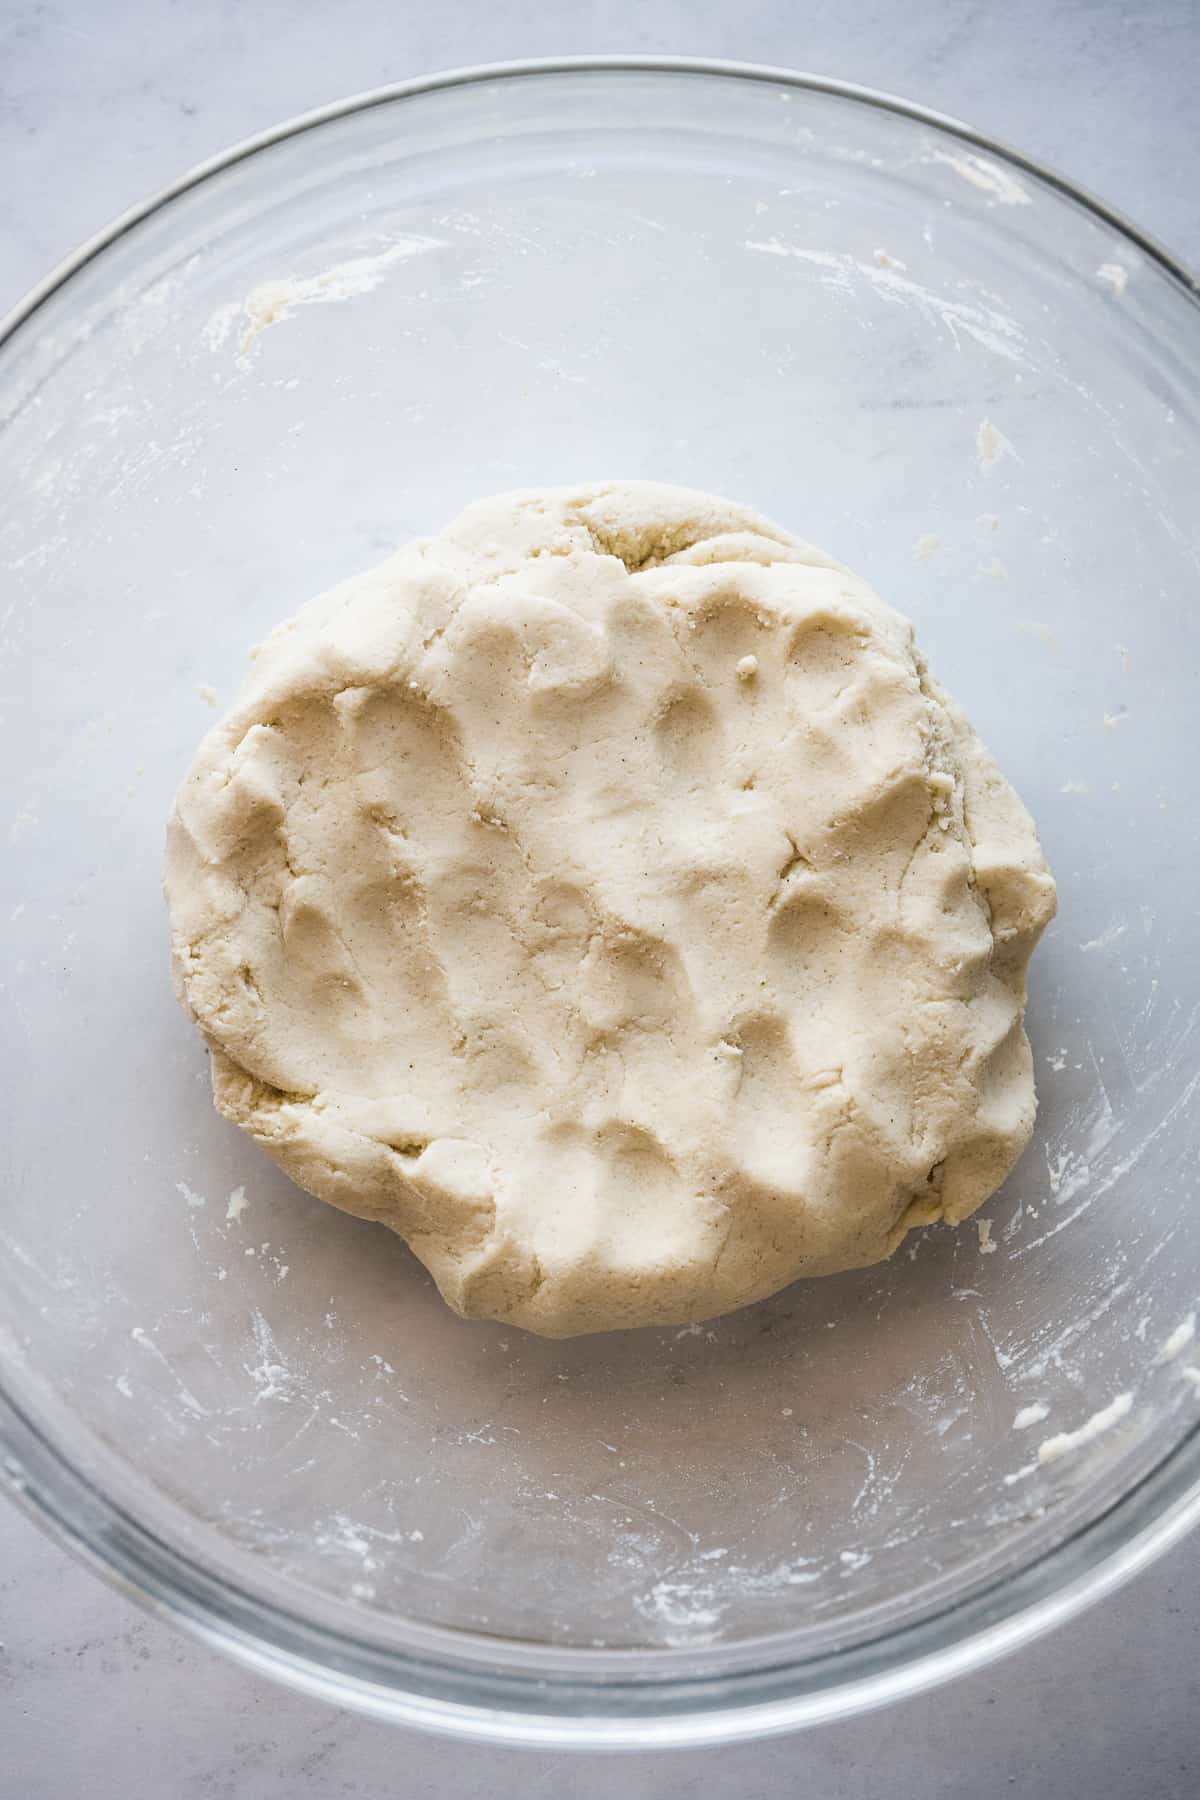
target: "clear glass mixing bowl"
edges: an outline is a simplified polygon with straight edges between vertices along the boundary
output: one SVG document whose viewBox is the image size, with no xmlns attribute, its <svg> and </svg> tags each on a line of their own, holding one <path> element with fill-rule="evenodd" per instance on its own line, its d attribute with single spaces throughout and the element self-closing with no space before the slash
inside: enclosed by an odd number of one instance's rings
<svg viewBox="0 0 1200 1800">
<path fill-rule="evenodd" d="M 548 1742 L 697 1743 L 829 1717 L 918 1688 L 1021 1642 L 1142 1564 L 1200 1512 L 1200 1378 L 1187 1325 L 1200 1285 L 1194 678 L 1200 649 L 1200 306 L 1186 276 L 1126 224 L 1022 159 L 899 102 L 773 71 L 626 62 L 479 71 L 373 95 L 284 128 L 198 172 L 80 253 L 9 320 L 0 352 L 0 644 L 5 1132 L 0 1240 L 0 1366 L 5 1484 L 97 1564 L 216 1644 L 325 1695 L 460 1733 Z M 1035 1141 L 980 1228 L 919 1233 L 887 1267 L 803 1286 L 709 1326 L 550 1343 L 451 1316 L 400 1241 L 300 1194 L 210 1108 L 204 1051 L 170 995 L 159 876 L 164 812 L 196 741 L 238 682 L 248 646 L 307 596 L 494 489 L 611 475 L 658 477 L 745 499 L 838 554 L 917 620 L 925 647 L 1033 810 L 1060 884 L 1061 915 L 1035 960 L 1030 1020 L 1042 1105 Z"/>
</svg>

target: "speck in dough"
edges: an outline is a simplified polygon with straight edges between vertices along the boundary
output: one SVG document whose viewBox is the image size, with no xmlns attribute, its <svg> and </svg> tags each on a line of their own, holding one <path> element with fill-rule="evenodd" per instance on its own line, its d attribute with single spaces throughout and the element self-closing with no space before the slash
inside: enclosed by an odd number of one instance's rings
<svg viewBox="0 0 1200 1800">
<path fill-rule="evenodd" d="M 958 708 L 923 667 L 911 625 L 833 560 L 741 506 L 669 485 L 616 483 L 500 495 L 308 605 L 267 639 L 236 705 L 202 742 L 169 820 L 166 878 L 177 986 L 210 1045 L 215 1103 L 311 1193 L 402 1234 L 456 1309 L 552 1335 L 704 1319 L 811 1276 L 885 1259 L 914 1225 L 969 1216 L 1000 1184 L 1030 1135 L 1036 1101 L 1023 1015 L 1027 961 L 1056 899 L 1031 819 Z"/>
</svg>

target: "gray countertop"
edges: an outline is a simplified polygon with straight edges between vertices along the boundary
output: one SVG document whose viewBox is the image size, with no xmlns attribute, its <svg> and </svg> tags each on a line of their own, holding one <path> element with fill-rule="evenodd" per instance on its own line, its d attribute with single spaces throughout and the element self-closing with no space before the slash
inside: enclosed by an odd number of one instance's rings
<svg viewBox="0 0 1200 1800">
<path fill-rule="evenodd" d="M 231 140 L 334 97 L 436 68 L 525 56 L 612 51 L 719 56 L 802 67 L 887 89 L 957 115 L 1046 160 L 1124 210 L 1192 266 L 1200 265 L 1200 189 L 1192 171 L 1200 134 L 1193 82 L 1200 59 L 1200 7 L 1192 0 L 1129 7 L 1114 0 L 924 0 L 903 8 L 884 0 L 619 1 L 607 6 L 487 5 L 471 0 L 423 9 L 370 0 L 163 3 L 159 0 L 2 0 L 0 37 L 0 310 L 110 217 Z M 275 1688 L 144 1616 L 9 1509 L 0 1509 L 0 1800 L 142 1800 L 317 1800 L 317 1796 L 602 1796 L 618 1781 L 628 1797 L 844 1797 L 961 1795 L 1170 1800 L 1200 1792 L 1196 1675 L 1200 1650 L 1200 1556 L 1189 1542 L 1115 1598 L 1013 1660 L 897 1709 L 766 1744 L 608 1760 L 460 1747 L 369 1722 Z"/>
</svg>

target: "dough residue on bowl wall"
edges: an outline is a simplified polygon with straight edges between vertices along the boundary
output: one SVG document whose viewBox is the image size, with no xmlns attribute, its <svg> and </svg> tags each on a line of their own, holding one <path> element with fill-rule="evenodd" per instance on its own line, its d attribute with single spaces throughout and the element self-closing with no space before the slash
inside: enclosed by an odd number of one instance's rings
<svg viewBox="0 0 1200 1800">
<path fill-rule="evenodd" d="M 1060 1433 L 1043 1440 L 1038 1447 L 1038 1463 L 1043 1464 L 1050 1463 L 1097 1440 L 1128 1416 L 1133 1406 L 1133 1392 L 1125 1392 L 1115 1397 L 1110 1403 L 1093 1414 L 1079 1427 L 1073 1431 Z"/>
<path fill-rule="evenodd" d="M 423 236 L 409 236 L 391 240 L 381 248 L 354 256 L 308 276 L 292 276 L 260 282 L 241 299 L 228 303 L 212 314 L 205 331 L 205 342 L 210 351 L 220 350 L 241 321 L 236 343 L 239 359 L 247 359 L 266 330 L 292 316 L 303 306 L 331 304 L 360 297 L 378 287 L 388 271 L 398 261 L 445 248 L 444 240 Z"/>
</svg>

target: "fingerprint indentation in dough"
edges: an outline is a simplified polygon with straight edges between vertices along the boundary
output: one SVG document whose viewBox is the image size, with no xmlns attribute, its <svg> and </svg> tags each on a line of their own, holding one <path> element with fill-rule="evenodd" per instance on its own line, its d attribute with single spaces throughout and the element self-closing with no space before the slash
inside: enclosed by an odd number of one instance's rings
<svg viewBox="0 0 1200 1800">
<path fill-rule="evenodd" d="M 855 681 L 868 642 L 855 628 L 853 621 L 825 612 L 818 612 L 799 622 L 789 638 L 785 663 L 785 683 L 791 708 L 801 719 L 821 714 L 834 706 L 842 693 Z"/>
<path fill-rule="evenodd" d="M 694 1231 L 695 1203 L 680 1182 L 675 1161 L 655 1134 L 623 1120 L 612 1120 L 597 1132 L 598 1171 L 596 1193 L 604 1222 L 605 1255 L 611 1266 L 636 1268 L 668 1263 L 679 1255 L 681 1246 Z"/>
<path fill-rule="evenodd" d="M 785 999 L 790 1011 L 818 1013 L 839 975 L 849 967 L 853 945 L 845 918 L 821 886 L 803 878 L 792 882 L 771 912 L 768 928 L 767 959 L 772 987 Z"/>
<path fill-rule="evenodd" d="M 616 935 L 601 936 L 592 943 L 581 969 L 584 1004 L 588 1019 L 596 1029 L 607 1030 L 631 1025 L 650 1026 L 674 1025 L 693 1011 L 690 987 L 676 948 L 662 939 L 624 927 Z"/>
<path fill-rule="evenodd" d="M 392 811 L 403 829 L 409 830 L 416 821 L 431 817 L 433 822 L 462 810 L 465 784 L 462 756 L 455 727 L 446 711 L 404 688 L 371 689 L 344 715 L 353 746 L 354 765 L 359 772 L 386 771 L 387 791 Z"/>
<path fill-rule="evenodd" d="M 662 760 L 671 773 L 689 785 L 695 785 L 700 778 L 720 765 L 722 750 L 722 734 L 720 721 L 715 706 L 697 686 L 676 691 L 655 720 L 654 734 Z"/>
<path fill-rule="evenodd" d="M 740 658 L 761 651 L 766 632 L 759 609 L 751 598 L 743 595 L 717 594 L 695 608 L 692 614 L 688 646 L 695 659 L 703 664 L 706 677 L 710 679 L 733 673 Z"/>
<path fill-rule="evenodd" d="M 739 1165 L 747 1175 L 767 1188 L 797 1192 L 801 1191 L 811 1146 L 803 1122 L 803 1092 L 786 1017 L 769 1011 L 742 1021 L 735 1037 L 742 1059 L 742 1076 L 735 1100 Z"/>
<path fill-rule="evenodd" d="M 286 982 L 293 1006 L 311 1016 L 329 1015 L 338 1031 L 350 1030 L 353 1020 L 363 1019 L 371 1003 L 353 958 L 336 921 L 336 908 L 330 901 L 324 879 L 306 874 L 289 883 L 283 894 L 279 912 L 285 962 Z"/>
</svg>

